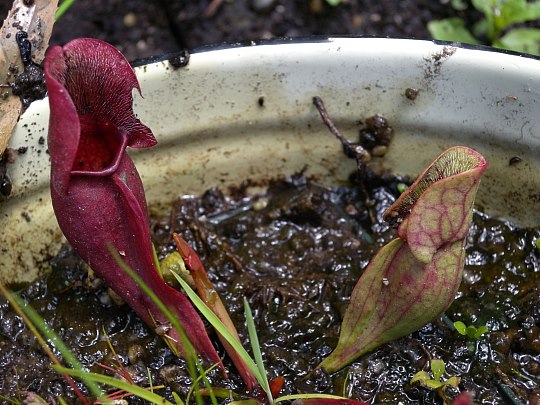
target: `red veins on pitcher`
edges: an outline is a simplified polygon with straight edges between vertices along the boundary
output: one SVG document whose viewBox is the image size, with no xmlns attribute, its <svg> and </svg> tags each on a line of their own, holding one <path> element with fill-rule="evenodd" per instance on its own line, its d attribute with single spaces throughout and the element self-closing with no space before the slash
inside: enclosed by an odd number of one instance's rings
<svg viewBox="0 0 540 405">
<path fill-rule="evenodd" d="M 336 349 L 318 366 L 330 372 L 334 372 L 366 353 L 389 341 L 406 335 L 420 328 L 437 317 L 450 306 L 454 299 L 462 278 L 465 258 L 465 241 L 472 221 L 473 205 L 480 181 L 487 164 L 483 156 L 470 148 L 458 146 L 446 150 L 424 171 L 410 188 L 400 196 L 385 214 L 386 219 L 398 226 L 398 237 L 380 249 L 364 271 L 354 289 L 341 326 L 340 336 Z"/>
</svg>

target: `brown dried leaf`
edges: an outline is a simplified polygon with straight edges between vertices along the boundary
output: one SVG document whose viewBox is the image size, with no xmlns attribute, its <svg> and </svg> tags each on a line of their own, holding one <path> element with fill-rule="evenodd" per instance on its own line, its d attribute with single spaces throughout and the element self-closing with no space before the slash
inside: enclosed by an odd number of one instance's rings
<svg viewBox="0 0 540 405">
<path fill-rule="evenodd" d="M 6 148 L 9 138 L 22 110 L 21 102 L 17 96 L 12 95 L 9 84 L 13 82 L 17 75 L 24 70 L 18 46 L 15 39 L 16 33 L 21 30 L 27 32 L 28 38 L 32 45 L 32 58 L 35 63 L 41 63 L 48 45 L 54 23 L 58 0 L 15 0 L 12 7 L 3 23 L 0 33 L 0 82 L 1 86 L 0 103 L 0 156 Z"/>
<path fill-rule="evenodd" d="M 17 122 L 22 108 L 22 104 L 19 98 L 15 96 L 11 95 L 5 100 L 0 103 L 0 156 L 2 155 L 7 146 L 8 142 L 12 132 Z"/>
</svg>

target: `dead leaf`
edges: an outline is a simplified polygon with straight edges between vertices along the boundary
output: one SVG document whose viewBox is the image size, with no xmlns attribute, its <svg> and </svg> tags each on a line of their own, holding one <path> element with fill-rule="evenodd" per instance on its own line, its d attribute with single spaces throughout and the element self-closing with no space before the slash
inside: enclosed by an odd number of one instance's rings
<svg viewBox="0 0 540 405">
<path fill-rule="evenodd" d="M 0 34 L 0 156 L 6 148 L 9 138 L 22 110 L 22 105 L 18 97 L 13 95 L 9 86 L 24 69 L 21 59 L 20 51 L 15 38 L 18 31 L 25 31 L 28 35 L 28 39 L 32 45 L 32 58 L 35 63 L 40 64 L 44 57 L 49 41 L 54 23 L 58 0 L 15 0 L 12 7 L 3 23 Z"/>
</svg>

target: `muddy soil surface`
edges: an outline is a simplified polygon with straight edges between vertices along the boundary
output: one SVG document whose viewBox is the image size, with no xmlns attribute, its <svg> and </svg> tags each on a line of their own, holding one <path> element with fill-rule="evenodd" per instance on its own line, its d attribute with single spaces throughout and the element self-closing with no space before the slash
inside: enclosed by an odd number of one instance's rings
<svg viewBox="0 0 540 405">
<path fill-rule="evenodd" d="M 458 389 L 447 389 L 448 398 L 455 397 L 461 389 L 470 391 L 477 403 L 504 404 L 511 394 L 523 402 L 538 403 L 540 396 L 540 303 L 538 291 L 540 280 L 539 253 L 535 246 L 540 230 L 520 229 L 511 224 L 476 213 L 467 246 L 466 270 L 457 299 L 444 316 L 406 337 L 385 345 L 331 376 L 324 374 L 308 375 L 335 346 L 339 335 L 339 326 L 351 292 L 359 276 L 376 250 L 394 236 L 393 230 L 381 220 L 382 213 L 399 195 L 397 184 L 403 181 L 392 176 L 372 176 L 367 182 L 366 193 L 354 180 L 347 186 L 324 188 L 299 175 L 270 183 L 266 194 L 246 195 L 252 185 L 247 181 L 226 197 L 220 189 L 211 189 L 201 196 L 184 196 L 175 203 L 170 213 L 152 219 L 152 227 L 159 257 L 163 258 L 175 249 L 170 238 L 173 232 L 180 233 L 198 252 L 245 340 L 247 336 L 242 308 L 244 296 L 252 307 L 269 377 L 285 377 L 284 394 L 306 392 L 331 393 L 378 403 L 437 404 L 442 400 L 435 391 L 409 384 L 415 372 L 428 369 L 431 358 L 443 359 L 447 369 L 444 380 L 457 375 L 462 379 Z M 67 247 L 52 263 L 52 273 L 21 292 L 90 370 L 104 373 L 104 366 L 114 367 L 121 363 L 134 381 L 141 386 L 156 385 L 163 384 L 167 387 L 159 392 L 170 399 L 172 389 L 185 398 L 191 384 L 184 362 L 173 355 L 163 341 L 127 308 L 114 303 L 103 284 L 93 278 L 84 264 Z M 76 402 L 72 391 L 61 377 L 50 370 L 50 363 L 29 331 L 6 303 L 0 304 L 0 367 L 3 377 L 0 383 L 0 396 L 22 400 L 31 391 L 50 401 L 60 396 L 72 403 Z M 457 333 L 450 322 L 459 320 L 468 325 L 487 325 L 489 332 L 475 341 Z M 230 380 L 224 380 L 214 371 L 208 376 L 214 387 L 225 387 L 242 395 L 245 387 L 233 370 Z M 234 370 L 227 357 L 225 367 Z M 116 356 L 107 344 L 108 339 L 115 350 Z"/>
</svg>

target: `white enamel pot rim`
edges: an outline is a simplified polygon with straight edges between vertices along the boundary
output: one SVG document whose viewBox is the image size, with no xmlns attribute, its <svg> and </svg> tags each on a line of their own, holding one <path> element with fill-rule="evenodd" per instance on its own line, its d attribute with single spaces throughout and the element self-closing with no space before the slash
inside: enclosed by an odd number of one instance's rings
<svg viewBox="0 0 540 405">
<path fill-rule="evenodd" d="M 290 174 L 307 167 L 306 173 L 324 183 L 344 181 L 354 168 L 354 161 L 344 158 L 340 145 L 328 132 L 312 103 L 313 96 L 320 96 L 338 127 L 350 140 L 357 137 L 358 121 L 378 113 L 386 117 L 395 130 L 395 136 L 383 163 L 396 173 L 415 176 L 446 147 L 462 144 L 472 147 L 484 154 L 490 164 L 477 199 L 479 205 L 489 213 L 507 218 L 525 226 L 538 225 L 540 208 L 540 61 L 534 58 L 482 48 L 427 41 L 379 38 L 348 38 L 317 38 L 263 42 L 253 46 L 232 45 L 203 48 L 193 53 L 187 67 L 173 68 L 166 58 L 147 60 L 135 68 L 144 98 L 135 94 L 135 110 L 143 122 L 153 129 L 159 143 L 155 148 L 132 153 L 143 179 L 151 209 L 161 209 L 180 194 L 199 193 L 212 186 L 226 187 L 248 178 L 256 180 Z M 10 142 L 10 148 L 28 147 L 7 170 L 14 186 L 10 197 L 0 204 L 0 279 L 8 283 L 32 281 L 47 267 L 48 257 L 58 251 L 62 238 L 52 212 L 48 188 L 49 158 L 47 152 L 48 103 L 46 99 L 32 104 L 21 118 Z M 413 101 L 405 96 L 407 88 L 418 89 L 418 95 Z"/>
</svg>

